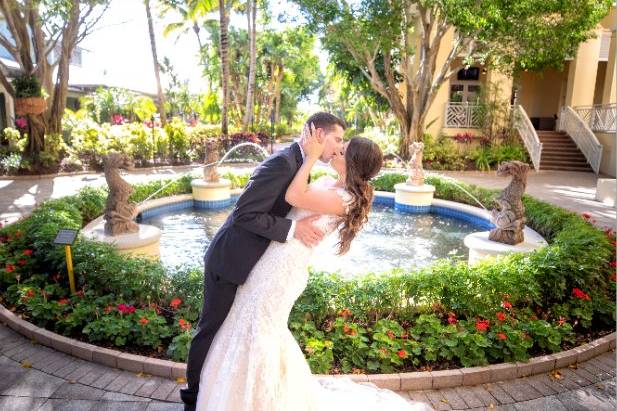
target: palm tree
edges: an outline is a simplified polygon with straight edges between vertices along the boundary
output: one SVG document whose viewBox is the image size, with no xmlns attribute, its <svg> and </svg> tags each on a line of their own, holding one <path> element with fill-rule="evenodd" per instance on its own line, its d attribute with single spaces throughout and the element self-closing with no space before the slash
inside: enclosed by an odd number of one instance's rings
<svg viewBox="0 0 617 411">
<path fill-rule="evenodd" d="M 155 77 L 157 85 L 158 102 L 157 100 L 161 121 L 162 126 L 166 126 L 167 120 L 165 110 L 165 98 L 161 86 L 159 64 L 157 55 L 155 35 L 154 34 L 153 24 L 150 6 L 150 0 L 144 0 L 145 2 L 146 11 L 148 23 L 150 40 L 151 47 L 153 60 Z"/>
<path fill-rule="evenodd" d="M 228 109 L 230 97 L 229 88 L 229 65 L 228 54 L 229 56 L 228 30 L 229 18 L 228 20 L 229 9 L 231 6 L 231 0 L 226 5 L 226 0 L 219 0 L 220 35 L 220 48 L 221 70 L 222 71 L 221 82 L 223 94 L 223 106 L 221 112 L 221 129 L 222 133 L 225 138 L 228 136 Z"/>
<path fill-rule="evenodd" d="M 246 106 L 242 126 L 243 131 L 246 131 L 253 118 L 254 95 L 256 80 L 256 13 L 257 7 L 256 0 L 247 0 L 247 4 L 246 8 L 248 28 L 249 54 L 249 74 L 246 99 Z"/>
</svg>

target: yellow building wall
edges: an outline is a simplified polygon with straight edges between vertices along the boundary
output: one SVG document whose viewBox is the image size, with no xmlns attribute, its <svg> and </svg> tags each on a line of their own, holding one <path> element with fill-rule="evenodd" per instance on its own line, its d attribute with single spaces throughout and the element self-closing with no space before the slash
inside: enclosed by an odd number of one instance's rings
<svg viewBox="0 0 617 411">
<path fill-rule="evenodd" d="M 523 72 L 517 80 L 518 96 L 518 102 L 523 106 L 529 117 L 551 117 L 558 112 L 560 104 L 559 100 L 565 77 L 565 73 L 552 69 L 548 69 L 543 72 Z"/>
</svg>

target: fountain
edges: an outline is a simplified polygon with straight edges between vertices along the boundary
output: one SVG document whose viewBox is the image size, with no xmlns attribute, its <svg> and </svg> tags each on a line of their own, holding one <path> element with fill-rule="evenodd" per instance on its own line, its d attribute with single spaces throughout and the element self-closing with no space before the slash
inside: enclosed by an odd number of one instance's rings
<svg viewBox="0 0 617 411">
<path fill-rule="evenodd" d="M 112 244 L 122 253 L 127 253 L 146 256 L 154 258 L 158 258 L 160 251 L 159 245 L 161 234 L 159 229 L 151 225 L 137 224 L 134 219 L 137 213 L 137 205 L 129 203 L 129 197 L 133 191 L 132 187 L 120 175 L 120 169 L 130 170 L 133 166 L 132 161 L 127 155 L 118 153 L 109 153 L 104 160 L 104 172 L 109 190 L 104 214 L 84 229 L 84 234 L 95 240 Z"/>
<path fill-rule="evenodd" d="M 512 176 L 511 182 L 500 194 L 495 200 L 499 209 L 491 209 L 491 221 L 496 227 L 488 232 L 479 232 L 470 234 L 465 237 L 464 243 L 469 249 L 469 265 L 487 256 L 505 255 L 516 252 L 531 252 L 546 245 L 546 241 L 534 231 L 529 229 L 525 225 L 526 221 L 524 207 L 522 200 L 525 190 L 529 165 L 519 161 L 502 162 L 497 169 L 497 176 Z"/>
<path fill-rule="evenodd" d="M 217 167 L 221 164 L 218 157 L 218 153 L 220 148 L 220 144 L 218 140 L 210 140 L 206 145 L 207 152 L 206 161 L 207 164 L 203 167 L 203 179 L 194 179 L 191 183 L 194 202 L 195 207 L 201 209 L 220 208 L 225 207 L 231 204 L 231 182 L 226 179 L 220 178 Z"/>
<path fill-rule="evenodd" d="M 408 166 L 409 177 L 405 183 L 400 183 L 395 185 L 395 210 L 411 213 L 425 213 L 429 212 L 433 198 L 435 187 L 424 183 L 424 172 L 422 164 L 422 157 L 424 146 L 423 142 L 415 142 L 410 145 L 410 150 L 412 156 Z"/>
</svg>

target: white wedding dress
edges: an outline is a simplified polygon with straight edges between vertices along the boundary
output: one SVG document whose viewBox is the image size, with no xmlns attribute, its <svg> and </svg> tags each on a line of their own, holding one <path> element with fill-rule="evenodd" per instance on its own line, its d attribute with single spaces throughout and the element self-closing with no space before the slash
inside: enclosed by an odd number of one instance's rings
<svg viewBox="0 0 617 411">
<path fill-rule="evenodd" d="M 285 243 L 272 242 L 249 275 L 247 281 L 238 287 L 234 301 L 229 313 L 213 340 L 202 369 L 196 410 L 201 411 L 332 411 L 431 410 L 426 404 L 409 402 L 393 392 L 370 385 L 359 384 L 342 377 L 319 378 L 313 376 L 301 349 L 288 328 L 288 317 L 295 301 L 306 287 L 308 278 L 308 265 L 312 250 L 295 238 Z M 345 202 L 350 201 L 350 195 L 342 189 L 333 187 L 334 179 L 326 176 L 311 184 L 337 190 Z M 326 232 L 331 233 L 335 230 L 337 217 L 324 215 L 315 222 Z M 293 208 L 286 217 L 297 220 L 315 213 L 307 210 Z"/>
</svg>

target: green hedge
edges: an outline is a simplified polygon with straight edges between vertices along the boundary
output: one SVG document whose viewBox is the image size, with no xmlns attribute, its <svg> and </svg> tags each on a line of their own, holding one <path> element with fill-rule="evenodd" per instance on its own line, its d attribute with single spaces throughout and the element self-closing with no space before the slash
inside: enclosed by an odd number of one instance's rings
<svg viewBox="0 0 617 411">
<path fill-rule="evenodd" d="M 471 366 L 507 360 L 523 360 L 538 353 L 553 352 L 572 346 L 579 337 L 615 329 L 614 233 L 600 231 L 578 215 L 525 196 L 527 223 L 547 239 L 549 246 L 528 255 L 513 255 L 497 260 L 488 260 L 471 267 L 464 263 L 439 260 L 431 266 L 414 271 L 395 270 L 391 273 L 346 280 L 333 273 L 312 272 L 306 289 L 293 308 L 288 324 L 304 351 L 314 372 L 387 372 L 425 367 Z M 65 335 L 123 347 L 149 347 L 176 360 L 184 361 L 202 301 L 203 275 L 198 268 L 188 267 L 169 273 L 158 262 L 120 255 L 110 246 L 79 238 L 73 249 L 79 293 L 69 297 L 63 249 L 52 244 L 59 227 L 79 228 L 103 212 L 106 190 L 87 188 L 76 195 L 45 202 L 26 219 L 0 230 L 0 289 L 4 303 L 15 307 L 34 323 Z M 474 201 L 450 180 L 430 176 L 427 181 L 436 186 L 436 197 L 475 205 Z M 405 175 L 391 173 L 379 176 L 372 182 L 378 190 L 392 191 L 394 184 L 405 180 Z M 175 181 L 154 197 L 190 193 L 190 176 Z M 133 201 L 142 201 L 166 183 L 158 181 L 134 186 Z M 496 192 L 458 183 L 489 208 Z M 228 175 L 238 187 L 247 182 L 248 174 Z"/>
</svg>

